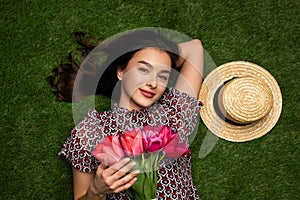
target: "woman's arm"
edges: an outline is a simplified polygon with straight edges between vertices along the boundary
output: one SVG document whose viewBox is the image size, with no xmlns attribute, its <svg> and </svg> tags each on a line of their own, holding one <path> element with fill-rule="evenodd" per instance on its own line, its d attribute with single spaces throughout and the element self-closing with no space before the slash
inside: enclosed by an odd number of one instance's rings
<svg viewBox="0 0 300 200">
<path fill-rule="evenodd" d="M 87 200 L 91 199 L 96 200 L 105 200 L 106 194 L 111 193 L 117 193 L 127 189 L 133 185 L 139 172 L 136 170 L 132 172 L 128 173 L 136 164 L 133 162 L 129 162 L 129 159 L 125 158 L 110 167 L 106 167 L 105 165 L 101 164 L 98 168 L 96 173 L 86 173 L 82 172 L 72 167 L 73 176 L 73 180 L 74 200 Z"/>
<path fill-rule="evenodd" d="M 177 80 L 175 87 L 177 89 L 182 92 L 186 93 L 196 98 L 198 98 L 199 93 L 203 77 L 204 60 L 203 49 L 201 41 L 197 39 L 186 42 L 178 44 L 181 51 L 180 56 L 177 63 L 177 66 L 182 66 L 180 70 L 180 75 Z"/>
<path fill-rule="evenodd" d="M 75 168 L 72 168 L 73 176 L 73 183 L 74 199 L 76 200 L 97 199 L 101 200 L 105 200 L 105 195 L 98 194 L 94 194 L 91 190 L 90 187 L 95 175 L 96 174 L 90 173 L 85 173 L 81 172 Z"/>
</svg>

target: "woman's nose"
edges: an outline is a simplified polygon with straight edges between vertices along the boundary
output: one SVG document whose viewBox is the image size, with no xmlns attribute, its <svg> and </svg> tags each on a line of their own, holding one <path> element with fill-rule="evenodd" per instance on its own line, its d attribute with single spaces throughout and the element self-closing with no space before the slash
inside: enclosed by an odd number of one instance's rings
<svg viewBox="0 0 300 200">
<path fill-rule="evenodd" d="M 152 88 L 156 88 L 157 86 L 157 77 L 156 76 L 153 76 L 149 77 L 149 78 L 146 83 L 146 85 Z"/>
</svg>

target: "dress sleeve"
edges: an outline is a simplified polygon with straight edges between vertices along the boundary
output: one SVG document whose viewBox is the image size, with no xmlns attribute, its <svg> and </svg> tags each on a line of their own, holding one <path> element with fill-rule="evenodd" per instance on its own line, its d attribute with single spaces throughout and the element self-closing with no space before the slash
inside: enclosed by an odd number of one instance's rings
<svg viewBox="0 0 300 200">
<path fill-rule="evenodd" d="M 100 121 L 97 116 L 99 116 L 98 112 L 94 110 L 90 110 L 85 118 L 77 125 L 75 127 L 71 132 L 70 136 L 66 139 L 58 155 L 64 159 L 77 169 L 82 172 L 86 172 L 90 173 L 96 170 L 100 163 L 96 158 L 92 156 L 92 152 L 98 142 L 104 139 L 104 135 L 101 132 L 97 127 Z"/>
<path fill-rule="evenodd" d="M 185 93 L 183 93 L 179 91 L 174 88 L 170 88 L 169 90 L 163 98 L 161 103 L 165 106 L 168 113 L 169 113 L 170 119 L 169 123 L 171 128 L 176 129 L 173 131 L 176 131 L 180 136 L 182 141 L 188 142 L 188 136 L 192 134 L 195 129 L 199 119 L 199 114 L 200 108 L 203 104 L 195 98 Z"/>
</svg>

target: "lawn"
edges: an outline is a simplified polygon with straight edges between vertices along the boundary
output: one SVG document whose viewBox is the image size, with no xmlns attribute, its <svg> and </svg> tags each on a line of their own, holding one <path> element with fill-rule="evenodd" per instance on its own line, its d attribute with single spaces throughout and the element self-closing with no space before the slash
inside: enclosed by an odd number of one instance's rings
<svg viewBox="0 0 300 200">
<path fill-rule="evenodd" d="M 44 81 L 53 68 L 63 61 L 66 54 L 77 46 L 71 39 L 70 34 L 74 31 L 82 31 L 107 37 L 129 29 L 154 26 L 175 30 L 191 37 L 201 39 L 204 47 L 217 66 L 233 60 L 243 60 L 256 63 L 269 71 L 279 83 L 283 97 L 283 105 L 282 114 L 277 124 L 271 132 L 259 139 L 244 143 L 234 143 L 219 139 L 210 153 L 204 157 L 199 157 L 199 151 L 208 130 L 201 122 L 195 139 L 192 144 L 193 160 L 193 174 L 201 199 L 205 200 L 234 199 L 300 199 L 300 183 L 299 92 L 299 63 L 300 2 L 295 0 L 267 0 L 229 1 L 219 0 L 152 1 L 120 0 L 84 1 L 72 0 L 68 1 L 38 0 L 11 1 L 1 0 L 1 59 L 0 82 L 1 86 L 0 105 L 1 114 L 0 137 L 1 160 L 0 171 L 0 199 L 72 199 L 72 180 L 70 167 L 56 155 L 74 125 L 71 104 L 57 101 L 52 93 L 53 89 Z M 108 108 L 110 102 L 104 98 L 98 107 L 100 111 Z"/>
</svg>

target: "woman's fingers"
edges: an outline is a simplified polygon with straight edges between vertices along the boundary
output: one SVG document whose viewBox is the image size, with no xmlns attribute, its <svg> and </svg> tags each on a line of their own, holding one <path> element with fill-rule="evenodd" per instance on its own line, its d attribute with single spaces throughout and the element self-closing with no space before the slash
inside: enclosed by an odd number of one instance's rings
<svg viewBox="0 0 300 200">
<path fill-rule="evenodd" d="M 115 172 L 112 176 L 113 178 L 118 179 L 119 179 L 129 172 L 136 164 L 135 162 L 130 162 L 128 163 L 119 169 L 120 170 L 115 171 Z"/>
<path fill-rule="evenodd" d="M 139 170 L 134 170 L 134 171 L 113 182 L 113 183 L 110 187 L 110 188 L 113 192 L 117 192 L 128 189 L 128 188 L 132 186 L 135 181 L 137 180 L 136 176 L 139 174 Z"/>
<path fill-rule="evenodd" d="M 135 163 L 134 162 L 130 162 L 130 158 L 125 158 L 123 159 L 111 166 L 105 171 L 106 175 L 111 176 L 115 173 L 119 171 L 123 173 L 124 174 L 128 172 L 133 166 L 134 168 Z M 126 166 L 128 167 L 125 167 Z"/>
<path fill-rule="evenodd" d="M 118 179 L 115 179 L 111 177 L 108 177 L 105 182 L 106 184 L 107 189 L 111 192 L 115 193 L 119 192 L 123 190 L 125 190 L 132 186 L 137 179 L 136 177 L 139 173 L 139 170 L 134 170 L 134 171 Z"/>
<path fill-rule="evenodd" d="M 98 168 L 96 174 L 97 174 L 98 190 L 100 191 L 99 187 L 100 189 L 101 187 L 104 192 L 102 193 L 109 193 L 113 192 L 116 193 L 127 189 L 133 185 L 136 180 L 136 176 L 139 174 L 139 170 L 135 170 L 131 172 L 130 172 L 136 164 L 135 162 L 130 162 L 130 158 L 125 158 L 120 161 L 109 167 L 108 168 L 105 164 L 105 159 Z"/>
<path fill-rule="evenodd" d="M 134 172 L 129 173 L 133 168 L 136 164 L 135 162 L 130 162 L 130 158 L 125 158 L 111 166 L 107 168 L 103 171 L 101 173 L 102 178 L 103 178 L 105 183 L 109 189 L 113 192 L 115 192 L 115 190 L 120 191 L 125 189 L 122 188 L 128 188 L 133 184 L 135 180 L 134 178 L 138 175 L 139 171 L 137 170 L 132 171 Z"/>
<path fill-rule="evenodd" d="M 97 175 L 101 175 L 104 170 L 107 169 L 107 166 L 101 163 L 98 167 L 96 173 Z"/>
<path fill-rule="evenodd" d="M 134 170 L 130 176 L 129 174 L 125 176 L 121 179 L 120 178 L 119 183 L 116 183 L 116 185 L 119 184 L 121 185 L 116 186 L 116 188 L 112 191 L 116 193 L 117 193 L 121 191 L 126 190 L 132 186 L 135 182 L 137 180 L 136 176 L 137 176 L 139 172 L 137 171 L 135 172 Z"/>
</svg>

